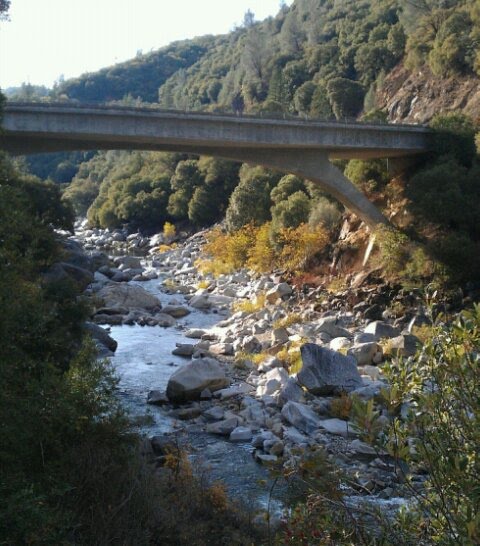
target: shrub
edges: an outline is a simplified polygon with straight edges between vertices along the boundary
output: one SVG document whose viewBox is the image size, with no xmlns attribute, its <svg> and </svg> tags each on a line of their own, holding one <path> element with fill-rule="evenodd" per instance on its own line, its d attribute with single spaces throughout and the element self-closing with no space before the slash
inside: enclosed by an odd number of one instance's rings
<svg viewBox="0 0 480 546">
<path fill-rule="evenodd" d="M 306 269 L 310 261 L 315 255 L 324 250 L 329 241 L 328 235 L 326 231 L 321 225 L 311 229 L 307 224 L 302 224 L 295 228 L 285 228 L 280 232 L 279 239 L 281 250 L 279 256 L 279 261 L 281 266 L 289 271 L 294 272 Z"/>
<path fill-rule="evenodd" d="M 383 188 L 389 182 L 389 176 L 386 161 L 381 159 L 365 161 L 354 159 L 349 161 L 345 171 L 345 176 L 359 187 L 367 189 L 371 191 Z"/>
<path fill-rule="evenodd" d="M 341 220 L 342 214 L 337 204 L 330 201 L 326 198 L 321 198 L 313 204 L 308 220 L 308 222 L 311 227 L 322 226 L 329 231 L 332 232 L 337 228 Z"/>
<path fill-rule="evenodd" d="M 424 490 L 420 491 L 412 485 L 408 487 L 416 500 L 396 523 L 406 542 L 448 545 L 471 545 L 480 541 L 479 498 L 479 470 L 478 447 L 480 440 L 480 402 L 478 396 L 480 385 L 479 362 L 480 336 L 480 305 L 469 311 L 465 311 L 451 323 L 437 322 L 420 353 L 408 360 L 395 362 L 384 370 L 395 394 L 394 402 L 386 405 L 391 424 L 389 431 L 378 439 L 379 445 L 394 458 L 405 480 L 410 483 L 410 473 L 418 469 L 426 472 L 427 480 Z M 399 418 L 398 410 L 402 405 L 410 409 Z M 391 393 L 385 400 L 392 400 Z M 364 419 L 370 425 L 371 419 Z"/>
</svg>

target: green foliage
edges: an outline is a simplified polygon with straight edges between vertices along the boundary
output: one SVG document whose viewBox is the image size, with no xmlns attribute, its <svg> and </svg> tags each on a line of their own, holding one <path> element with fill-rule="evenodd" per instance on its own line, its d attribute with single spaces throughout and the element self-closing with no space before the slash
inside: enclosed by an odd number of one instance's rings
<svg viewBox="0 0 480 546">
<path fill-rule="evenodd" d="M 340 77 L 331 79 L 327 85 L 327 95 L 332 107 L 333 112 L 338 120 L 349 118 L 355 118 L 359 113 L 363 106 L 364 90 L 361 84 L 355 81 Z"/>
<path fill-rule="evenodd" d="M 270 193 L 279 180 L 280 175 L 269 171 L 260 167 L 249 167 L 245 165 L 240 169 L 240 182 L 231 195 L 229 204 L 226 214 L 227 227 L 229 231 L 234 231 L 251 222 L 255 223 L 258 225 L 270 220 L 270 210 L 271 204 Z"/>
<path fill-rule="evenodd" d="M 376 159 L 378 160 L 369 160 L 367 161 L 354 159 L 349 161 L 344 174 L 348 178 L 355 184 L 369 190 L 377 190 L 383 188 L 389 180 L 389 175 L 386 160 Z"/>
<path fill-rule="evenodd" d="M 304 191 L 296 191 L 283 200 L 279 201 L 271 210 L 272 218 L 272 238 L 276 241 L 281 231 L 285 228 L 296 228 L 301 224 L 307 222 L 310 214 L 311 204 L 310 200 Z"/>
<path fill-rule="evenodd" d="M 410 472 L 420 469 L 427 474 L 427 482 L 424 491 L 417 491 L 412 483 L 411 490 L 416 502 L 410 505 L 409 513 L 402 515 L 396 523 L 407 543 L 414 542 L 445 545 L 472 545 L 480 540 L 479 499 L 479 474 L 478 446 L 480 430 L 479 421 L 480 410 L 478 395 L 479 383 L 480 307 L 476 306 L 470 311 L 465 311 L 449 324 L 439 322 L 433 329 L 422 350 L 415 358 L 397 362 L 384 369 L 395 393 L 393 397 L 386 392 L 386 407 L 391 420 L 389 430 L 379 438 L 380 443 L 399 464 L 402 460 L 407 463 L 402 465 L 405 480 L 410 483 Z M 409 406 L 409 411 L 398 417 L 398 410 L 401 405 Z"/>
<path fill-rule="evenodd" d="M 457 162 L 466 167 L 470 167 L 476 154 L 476 148 L 474 140 L 475 132 L 475 127 L 472 119 L 466 115 L 458 112 L 451 112 L 449 113 L 436 115 L 432 120 L 430 124 L 431 128 L 434 129 L 434 139 L 433 146 L 434 152 L 437 157 L 448 156 L 454 158 Z"/>
<path fill-rule="evenodd" d="M 329 231 L 334 231 L 339 225 L 342 215 L 338 205 L 326 198 L 322 197 L 313 204 L 308 220 L 309 224 L 312 226 L 322 225 Z"/>
</svg>

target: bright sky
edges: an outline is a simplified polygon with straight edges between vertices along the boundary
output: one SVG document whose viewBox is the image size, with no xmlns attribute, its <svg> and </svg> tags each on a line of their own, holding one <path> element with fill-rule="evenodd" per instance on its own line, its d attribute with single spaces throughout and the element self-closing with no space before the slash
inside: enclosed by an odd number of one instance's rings
<svg viewBox="0 0 480 546">
<path fill-rule="evenodd" d="M 61 74 L 67 78 L 96 70 L 134 57 L 139 49 L 145 53 L 177 40 L 207 34 L 225 33 L 242 22 L 245 13 L 249 8 L 255 15 L 256 20 L 261 20 L 278 12 L 281 0 L 11 0 L 10 21 L 0 23 L 0 88 L 17 86 L 24 82 L 51 87 Z M 290 5 L 293 0 L 287 0 L 285 4 Z"/>
</svg>

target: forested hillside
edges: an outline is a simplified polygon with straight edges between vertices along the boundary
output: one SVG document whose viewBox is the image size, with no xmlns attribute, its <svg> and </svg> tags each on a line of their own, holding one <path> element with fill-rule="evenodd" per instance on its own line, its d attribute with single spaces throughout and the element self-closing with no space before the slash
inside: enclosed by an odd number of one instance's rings
<svg viewBox="0 0 480 546">
<path fill-rule="evenodd" d="M 295 0 L 290 7 L 282 6 L 277 15 L 258 23 L 248 11 L 242 26 L 223 36 L 209 36 L 180 42 L 132 60 L 58 85 L 52 98 L 86 101 L 118 101 L 129 104 L 153 103 L 163 108 L 305 116 L 331 119 L 360 118 L 370 120 L 419 120 L 429 123 L 435 114 L 453 110 L 452 116 L 433 122 L 441 132 L 449 131 L 467 140 L 463 151 L 440 144 L 440 152 L 404 178 L 400 189 L 388 189 L 391 176 L 384 161 L 342 163 L 346 175 L 381 206 L 405 200 L 407 210 L 414 215 L 416 232 L 464 237 L 442 243 L 436 255 L 451 255 L 455 248 L 469 249 L 477 241 L 475 208 L 467 215 L 462 214 L 475 193 L 477 166 L 473 144 L 476 131 L 478 74 L 480 70 L 480 1 L 472 0 Z M 251 221 L 258 224 L 271 220 L 277 231 L 305 222 L 334 224 L 343 209 L 303 181 L 257 168 L 242 167 L 220 160 L 174 154 L 103 152 L 91 157 L 60 155 L 55 162 L 46 156 L 27 160 L 30 170 L 63 183 L 75 175 L 64 195 L 72 202 L 78 214 L 87 214 L 92 224 L 112 228 L 128 223 L 131 229 L 158 230 L 167 221 L 188 222 L 195 227 L 206 226 L 226 216 L 228 228 L 234 230 Z M 272 193 L 281 178 L 283 191 Z M 255 207 L 249 206 L 247 198 L 254 195 Z M 462 106 L 473 119 L 462 118 Z"/>
</svg>

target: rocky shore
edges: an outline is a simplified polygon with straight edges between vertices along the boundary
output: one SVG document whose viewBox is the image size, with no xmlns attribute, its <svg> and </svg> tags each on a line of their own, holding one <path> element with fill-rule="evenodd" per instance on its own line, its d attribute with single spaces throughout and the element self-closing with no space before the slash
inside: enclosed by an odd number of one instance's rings
<svg viewBox="0 0 480 546">
<path fill-rule="evenodd" d="M 111 355 L 116 345 L 101 326 L 136 324 L 152 328 L 184 328 L 178 321 L 195 309 L 220 315 L 218 323 L 211 329 L 186 329 L 183 334 L 192 341 L 171 348 L 173 354 L 184 357 L 186 364 L 173 370 L 165 390 L 153 384 L 146 403 L 159 405 L 178 422 L 178 429 L 221 436 L 235 443 L 250 444 L 255 460 L 294 469 L 305 454 L 322 447 L 346 476 L 345 488 L 351 495 L 374 499 L 390 499 L 408 496 L 408 490 L 386 454 L 361 441 L 359 433 L 341 412 L 345 393 L 353 394 L 364 400 L 374 400 L 388 385 L 382 373 L 383 362 L 396 355 L 408 357 L 414 354 L 420 342 L 411 332 L 412 326 L 428 322 L 421 309 L 417 295 L 389 285 L 356 282 L 357 287 L 335 293 L 313 286 L 292 287 L 279 275 L 260 275 L 244 270 L 216 278 L 203 276 L 195 266 L 205 239 L 200 232 L 169 249 L 157 248 L 164 242 L 162 233 L 149 238 L 117 230 L 112 232 L 88 229 L 78 224 L 75 239 L 95 260 L 96 268 L 86 293 L 93 303 L 94 313 L 88 326 L 103 355 Z M 174 303 L 165 306 L 140 283 L 157 279 L 162 291 L 176 296 Z M 151 448 L 160 457 L 169 440 L 168 435 L 151 439 Z M 101 258 L 103 252 L 117 256 L 109 260 Z M 139 251 L 144 256 L 120 255 Z"/>
</svg>

